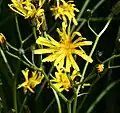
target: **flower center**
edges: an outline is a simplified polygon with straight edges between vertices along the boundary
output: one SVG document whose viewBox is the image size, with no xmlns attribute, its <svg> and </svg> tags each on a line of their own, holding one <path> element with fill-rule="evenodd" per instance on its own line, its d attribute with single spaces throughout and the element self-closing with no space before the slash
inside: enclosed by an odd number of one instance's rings
<svg viewBox="0 0 120 113">
<path fill-rule="evenodd" d="M 67 53 L 72 52 L 72 51 L 75 47 L 74 46 L 70 39 L 63 41 L 60 45 L 60 49 L 65 53 Z"/>
</svg>

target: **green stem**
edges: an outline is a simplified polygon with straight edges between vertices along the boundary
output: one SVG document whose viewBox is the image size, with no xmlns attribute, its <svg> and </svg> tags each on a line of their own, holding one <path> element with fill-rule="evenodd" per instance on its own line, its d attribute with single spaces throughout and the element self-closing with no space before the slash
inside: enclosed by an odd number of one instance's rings
<svg viewBox="0 0 120 113">
<path fill-rule="evenodd" d="M 0 46 L 0 51 L 4 61 L 9 71 L 14 78 L 14 73 L 13 73 L 11 68 L 9 64 L 5 55 L 2 49 L 1 48 Z"/>
<path fill-rule="evenodd" d="M 26 37 L 22 42 L 23 44 L 32 37 L 33 33 L 32 33 Z"/>
<path fill-rule="evenodd" d="M 117 84 L 120 82 L 120 80 L 116 80 L 118 81 L 115 81 L 108 85 L 99 95 L 96 99 L 91 105 L 88 109 L 86 113 L 91 113 L 96 105 L 107 93 L 107 92 Z"/>
<path fill-rule="evenodd" d="M 15 113 L 19 113 L 17 111 L 17 92 L 16 91 L 17 87 L 16 86 L 17 82 L 16 78 L 18 77 L 14 77 L 13 84 L 13 101 L 14 105 Z"/>
<path fill-rule="evenodd" d="M 19 50 L 7 42 L 5 43 L 11 48 L 16 51 L 17 51 Z"/>
<path fill-rule="evenodd" d="M 18 62 L 17 67 L 13 81 L 13 100 L 14 98 L 13 102 L 14 100 L 14 105 L 15 113 L 18 113 L 17 104 L 17 78 L 19 74 L 20 70 L 20 67 L 21 63 L 19 59 Z M 21 57 L 18 58 L 21 59 Z M 19 100 L 18 99 L 18 101 L 19 101 Z"/>
<path fill-rule="evenodd" d="M 59 92 L 57 88 L 50 82 L 49 78 L 45 72 L 44 73 L 43 69 L 39 69 L 39 67 L 37 70 L 42 72 L 44 75 L 46 80 L 50 85 L 58 94 L 66 103 L 68 100 L 61 92 Z"/>
<path fill-rule="evenodd" d="M 18 35 L 20 42 L 22 48 L 22 39 L 19 27 L 17 15 L 15 15 L 16 28 L 18 33 Z"/>
<path fill-rule="evenodd" d="M 51 33 L 55 28 L 57 24 L 56 21 L 53 26 L 52 26 L 48 32 L 49 33 Z"/>
<path fill-rule="evenodd" d="M 55 98 L 52 99 L 54 100 L 52 100 L 44 111 L 43 113 L 46 113 L 48 110 L 52 105 L 55 101 Z"/>
<path fill-rule="evenodd" d="M 96 82 L 97 84 L 99 80 L 103 78 L 106 73 L 107 73 L 108 69 L 105 69 L 101 76 L 96 78 L 94 82 L 93 80 L 93 84 L 92 82 L 91 86 L 88 91 L 88 94 L 90 94 L 93 88 L 96 84 Z M 79 113 L 80 109 L 82 108 L 85 103 L 88 96 L 87 93 L 83 98 L 81 102 L 80 103 L 80 104 L 77 109 L 77 113 Z M 94 74 L 95 74 L 95 73 L 94 72 Z"/>
<path fill-rule="evenodd" d="M 89 29 L 93 32 L 96 37 L 99 35 L 94 31 L 90 25 L 89 20 L 88 21 L 88 25 Z"/>
<path fill-rule="evenodd" d="M 105 31 L 108 27 L 108 26 L 110 23 L 112 19 L 113 18 L 110 18 L 103 29 L 98 35 L 99 36 L 97 36 L 92 49 L 89 56 L 92 57 L 92 56 L 94 52 L 100 37 L 101 37 L 101 36 Z M 80 82 L 82 82 L 84 78 L 85 73 L 87 69 L 89 63 L 87 61 L 83 70 L 82 76 Z M 79 86 L 79 88 L 80 88 L 80 87 Z"/>
<path fill-rule="evenodd" d="M 33 32 L 35 40 L 37 40 L 36 28 L 36 27 L 33 26 Z"/>
<path fill-rule="evenodd" d="M 104 0 L 100 0 L 93 8 L 91 11 L 92 15 L 95 11 L 96 10 L 102 5 L 100 4 L 102 4 L 106 1 Z M 76 31 L 79 31 L 82 27 L 87 21 L 88 20 L 84 20 L 77 28 Z"/>
<path fill-rule="evenodd" d="M 62 93 L 58 91 L 56 87 L 49 81 L 49 77 L 48 76 L 43 70 L 44 69 L 37 68 L 36 66 L 32 65 L 30 65 L 21 59 L 17 56 L 7 51 L 6 52 L 6 53 L 13 57 L 17 59 L 23 63 L 27 66 L 36 70 L 37 70 L 41 72 L 45 75 L 45 78 L 48 83 L 50 83 L 51 86 L 58 94 L 66 103 L 68 100 Z"/>
<path fill-rule="evenodd" d="M 58 108 L 58 113 L 62 113 L 62 111 L 60 101 L 58 96 L 55 90 L 52 88 L 54 94 L 57 102 Z"/>
<path fill-rule="evenodd" d="M 30 65 L 26 62 L 21 59 L 17 56 L 7 51 L 6 52 L 7 54 L 15 58 L 16 59 L 20 60 L 22 63 L 31 68 L 31 65 Z"/>
<path fill-rule="evenodd" d="M 24 59 L 31 65 L 33 65 L 31 61 L 24 55 L 26 54 L 23 54 Z"/>
<path fill-rule="evenodd" d="M 23 112 L 23 108 L 27 100 L 27 96 L 25 96 L 25 97 L 22 104 L 20 108 L 20 112 L 18 113 L 22 113 Z"/>
<path fill-rule="evenodd" d="M 76 113 L 77 103 L 77 92 L 75 95 L 73 106 L 73 113 Z"/>
<path fill-rule="evenodd" d="M 98 35 L 96 38 L 95 42 L 89 56 L 91 57 L 92 56 L 95 49 L 99 40 L 99 39 L 101 36 L 105 31 L 108 27 L 108 26 L 110 23 L 112 19 L 113 18 L 110 18 L 103 29 Z M 80 84 L 77 89 L 77 94 L 74 101 L 74 109 L 75 109 L 73 113 L 76 113 L 77 100 L 77 96 L 80 90 L 81 86 Z M 81 83 L 84 79 L 84 76 L 85 74 L 89 63 L 87 61 L 83 70 L 82 76 L 80 80 Z"/>
<path fill-rule="evenodd" d="M 83 13 L 88 5 L 90 1 L 91 0 L 86 0 L 81 10 L 80 11 L 80 12 L 77 17 L 77 21 L 80 19 Z M 71 30 L 71 34 L 74 30 L 75 28 L 75 25 L 73 25 Z"/>
<path fill-rule="evenodd" d="M 96 18 L 98 17 L 91 17 L 93 18 L 89 18 L 89 21 L 96 22 L 103 21 L 107 21 L 111 18 L 109 17 L 105 17 L 107 18 L 102 17 Z M 85 18 L 80 18 L 78 21 L 78 22 L 87 21 L 87 19 Z M 120 20 L 120 18 L 119 17 L 115 17 L 111 20 Z"/>
<path fill-rule="evenodd" d="M 120 54 L 116 55 L 114 55 L 110 57 L 101 63 L 105 63 L 115 58 L 120 57 Z"/>
<path fill-rule="evenodd" d="M 91 11 L 92 14 L 98 9 L 100 5 L 104 3 L 106 0 L 100 0 L 93 8 Z"/>
<path fill-rule="evenodd" d="M 35 101 L 37 101 L 40 95 L 43 90 L 44 86 L 46 85 L 47 81 L 45 80 L 39 90 L 35 98 Z M 53 63 L 48 73 L 48 78 L 52 72 L 54 68 L 54 64 Z"/>
<path fill-rule="evenodd" d="M 71 113 L 71 102 L 69 101 L 68 100 L 67 105 L 68 113 Z"/>
<path fill-rule="evenodd" d="M 109 66 L 108 69 L 114 69 L 112 68 L 116 69 L 114 68 L 120 68 L 120 65 L 116 66 Z"/>
</svg>

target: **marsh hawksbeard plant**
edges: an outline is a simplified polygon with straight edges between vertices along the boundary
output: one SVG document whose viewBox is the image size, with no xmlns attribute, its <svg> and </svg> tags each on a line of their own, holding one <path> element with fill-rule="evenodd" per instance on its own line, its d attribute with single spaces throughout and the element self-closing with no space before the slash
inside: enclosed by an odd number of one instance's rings
<svg viewBox="0 0 120 113">
<path fill-rule="evenodd" d="M 109 32 L 109 24 L 111 24 L 111 21 L 119 19 L 117 16 L 119 13 L 119 2 L 113 7 L 107 11 L 108 7 L 104 6 L 106 9 L 105 13 L 101 7 L 104 4 L 105 0 L 101 0 L 94 2 L 94 0 L 26 0 L 2 0 L 0 3 L 0 16 L 1 14 L 0 23 L 0 113 L 69 113 L 90 113 L 94 112 L 99 113 L 97 109 L 97 104 L 108 92 L 112 87 L 119 83 L 120 80 L 118 80 L 111 82 L 112 74 L 114 73 L 113 69 L 119 68 L 119 62 L 116 63 L 117 60 L 113 60 L 120 57 L 119 50 L 119 42 L 117 42 L 120 33 L 120 29 L 118 29 L 118 35 L 113 36 L 115 40 L 115 44 L 110 43 L 112 49 L 108 51 L 104 45 L 108 40 L 107 35 L 110 41 L 112 37 L 108 36 Z M 103 50 L 108 52 L 112 51 L 111 55 L 104 52 L 100 56 L 96 53 Z M 103 81 L 103 83 L 98 81 L 104 79 L 104 75 L 106 79 L 109 75 L 109 79 Z M 105 16 L 106 12 L 112 11 L 111 13 Z M 107 29 L 107 34 L 103 35 L 106 31 Z M 100 17 L 103 13 L 104 17 Z M 101 113 L 107 113 L 107 109 L 106 111 Z M 98 10 L 99 6 L 102 9 Z M 101 88 L 104 84 L 104 89 Z M 112 3 L 110 0 L 108 4 Z M 115 30 L 114 33 L 117 33 Z M 117 36 L 117 39 L 114 37 Z M 111 27 L 112 30 L 112 24 Z"/>
</svg>

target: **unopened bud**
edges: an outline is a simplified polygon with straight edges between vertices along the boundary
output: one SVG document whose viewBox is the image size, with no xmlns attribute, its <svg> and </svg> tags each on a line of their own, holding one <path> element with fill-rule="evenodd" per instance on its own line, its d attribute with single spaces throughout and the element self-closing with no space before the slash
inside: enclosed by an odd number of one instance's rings
<svg viewBox="0 0 120 113">
<path fill-rule="evenodd" d="M 5 36 L 1 33 L 0 34 L 0 46 L 3 46 L 5 44 L 6 40 Z"/>
</svg>

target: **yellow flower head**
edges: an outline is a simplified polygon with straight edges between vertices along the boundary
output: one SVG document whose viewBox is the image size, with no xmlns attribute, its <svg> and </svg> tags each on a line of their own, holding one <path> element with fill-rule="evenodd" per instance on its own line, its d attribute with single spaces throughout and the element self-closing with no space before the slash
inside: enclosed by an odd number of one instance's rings
<svg viewBox="0 0 120 113">
<path fill-rule="evenodd" d="M 97 68 L 98 73 L 103 72 L 104 68 L 104 64 L 98 64 L 96 68 Z"/>
<path fill-rule="evenodd" d="M 6 41 L 6 40 L 5 36 L 1 33 L 0 34 L 0 46 L 4 45 Z"/>
<path fill-rule="evenodd" d="M 36 43 L 47 47 L 47 48 L 40 49 L 34 50 L 34 53 L 37 54 L 42 54 L 51 53 L 50 55 L 42 60 L 44 62 L 53 62 L 54 60 L 54 64 L 57 68 L 59 66 L 61 68 L 65 66 L 68 73 L 69 71 L 70 73 L 70 67 L 72 66 L 75 70 L 79 71 L 79 68 L 73 56 L 71 55 L 74 54 L 75 54 L 81 57 L 85 60 L 91 63 L 92 63 L 93 60 L 89 57 L 81 47 L 81 46 L 85 46 L 90 45 L 93 43 L 90 41 L 86 41 L 86 39 L 82 37 L 80 33 L 78 32 L 74 32 L 72 33 L 74 34 L 70 35 L 71 34 L 66 32 L 66 27 L 67 27 L 64 22 L 62 26 L 62 27 L 61 31 L 58 27 L 57 31 L 59 35 L 60 39 L 60 42 L 58 42 L 51 37 L 52 36 L 47 35 L 47 37 L 45 38 L 43 37 L 39 37 L 36 41 Z"/>
<path fill-rule="evenodd" d="M 68 76 L 65 71 L 65 69 L 61 68 L 63 69 L 58 69 L 58 72 L 55 72 L 55 77 L 52 76 L 53 79 L 50 80 L 55 87 L 56 87 L 59 92 L 60 92 L 64 91 L 62 90 L 69 91 L 70 88 L 72 88 L 71 83 L 72 82 L 73 82 L 76 76 L 80 76 L 80 74 L 75 70 L 73 71 L 69 79 Z"/>
<path fill-rule="evenodd" d="M 35 86 L 39 84 L 40 84 L 42 80 L 44 77 L 44 75 L 37 71 L 30 71 L 30 70 L 26 68 L 25 70 L 22 70 L 23 76 L 24 74 L 25 82 L 21 83 L 23 84 L 18 85 L 18 88 L 24 87 L 24 93 L 28 92 L 26 91 L 28 90 L 33 93 L 34 93 L 33 88 L 37 87 Z"/>
<path fill-rule="evenodd" d="M 72 20 L 74 24 L 77 25 L 77 20 L 75 18 L 75 12 L 74 14 L 75 11 L 78 12 L 80 11 L 76 8 L 75 9 L 75 4 L 71 3 L 74 1 L 70 1 L 66 2 L 63 0 L 58 0 L 57 5 L 58 6 L 55 6 L 50 9 L 53 13 L 53 14 L 55 17 L 55 19 L 59 18 L 64 20 L 63 21 L 67 23 L 67 19 L 68 19 L 70 23 Z"/>
<path fill-rule="evenodd" d="M 24 16 L 25 19 L 31 18 L 29 19 L 35 19 L 37 26 L 37 30 L 39 30 L 40 26 L 43 22 L 44 18 L 44 9 L 42 9 L 42 7 L 44 3 L 44 2 L 41 1 L 43 0 L 39 0 L 39 1 L 36 6 L 35 2 L 34 5 L 32 1 L 33 0 L 11 0 L 13 4 L 11 4 L 7 5 L 11 8 L 10 9 L 19 14 L 23 16 Z"/>
</svg>

